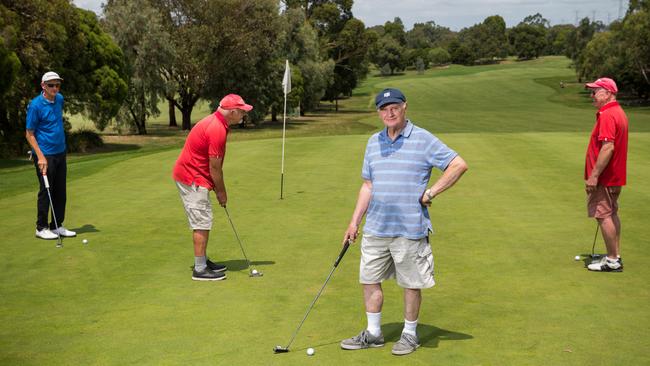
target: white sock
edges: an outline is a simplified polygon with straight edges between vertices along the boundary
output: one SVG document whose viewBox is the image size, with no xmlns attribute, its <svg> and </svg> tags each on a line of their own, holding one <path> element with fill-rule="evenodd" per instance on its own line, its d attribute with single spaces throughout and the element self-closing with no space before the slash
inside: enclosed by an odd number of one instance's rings
<svg viewBox="0 0 650 366">
<path fill-rule="evenodd" d="M 381 333 L 381 312 L 377 313 L 374 313 L 366 312 L 367 316 L 367 320 L 368 324 L 367 329 L 369 333 L 375 337 L 379 336 Z"/>
<path fill-rule="evenodd" d="M 418 320 L 412 321 L 405 319 L 404 324 L 404 328 L 402 332 L 403 333 L 409 334 L 415 336 L 417 336 L 416 330 L 418 322 Z"/>
</svg>

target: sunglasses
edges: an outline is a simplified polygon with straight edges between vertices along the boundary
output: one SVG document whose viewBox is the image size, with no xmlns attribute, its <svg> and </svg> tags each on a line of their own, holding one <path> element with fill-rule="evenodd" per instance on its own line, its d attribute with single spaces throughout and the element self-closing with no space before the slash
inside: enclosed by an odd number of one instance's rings
<svg viewBox="0 0 650 366">
<path fill-rule="evenodd" d="M 56 88 L 54 87 L 60 88 L 61 86 L 61 84 L 59 83 L 48 84 L 50 83 L 46 84 L 47 86 L 51 88 Z"/>
</svg>

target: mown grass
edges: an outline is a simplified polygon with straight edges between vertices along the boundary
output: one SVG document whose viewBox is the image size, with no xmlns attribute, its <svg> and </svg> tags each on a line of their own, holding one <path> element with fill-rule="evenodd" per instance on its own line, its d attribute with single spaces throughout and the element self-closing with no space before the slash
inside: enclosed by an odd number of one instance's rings
<svg viewBox="0 0 650 366">
<path fill-rule="evenodd" d="M 66 240 L 63 250 L 33 238 L 36 182 L 31 175 L 11 183 L 22 187 L 0 198 L 0 235 L 4 238 L 0 284 L 0 364 L 99 365 L 253 364 L 258 365 L 351 364 L 556 365 L 647 365 L 650 290 L 646 284 L 650 277 L 647 220 L 650 213 L 650 189 L 643 183 L 650 178 L 647 162 L 650 155 L 649 113 L 642 109 L 627 109 L 631 124 L 628 185 L 621 196 L 625 272 L 614 274 L 589 273 L 573 256 L 590 253 L 595 225 L 585 214 L 582 175 L 584 152 L 595 112 L 582 97 L 576 107 L 543 80 L 566 77 L 566 59 L 552 58 L 532 62 L 469 68 L 457 67 L 387 78 L 369 77 L 341 107 L 354 113 L 329 114 L 294 127 L 286 143 L 285 200 L 279 200 L 281 140 L 271 134 L 262 139 L 239 138 L 238 131 L 232 134 L 224 167 L 229 196 L 228 209 L 251 260 L 265 277 L 249 279 L 240 250 L 223 210 L 214 204 L 215 221 L 208 251 L 213 258 L 229 265 L 228 280 L 217 283 L 197 283 L 190 280 L 191 251 L 190 234 L 170 173 L 180 149 L 172 146 L 149 151 L 145 149 L 71 158 L 67 226 L 79 230 L 79 237 Z M 456 187 L 437 198 L 430 211 L 436 233 L 432 238 L 436 265 L 437 286 L 424 292 L 419 331 L 423 346 L 409 357 L 396 359 L 388 349 L 398 339 L 403 321 L 401 291 L 393 282 L 386 283 L 382 326 L 388 343 L 386 348 L 344 353 L 337 343 L 365 327 L 361 292 L 357 280 L 359 254 L 356 245 L 349 251 L 311 313 L 288 354 L 273 355 L 273 346 L 286 343 L 330 270 L 355 203 L 366 140 L 381 125 L 372 109 L 372 97 L 387 85 L 403 88 L 409 100 L 409 114 L 414 122 L 431 130 L 466 159 L 471 168 Z M 16 167 L 0 170 L 2 181 L 21 170 Z M 307 346 L 317 349 L 314 357 L 305 356 Z M 342 128 L 353 121 L 360 124 L 348 131 Z"/>
</svg>

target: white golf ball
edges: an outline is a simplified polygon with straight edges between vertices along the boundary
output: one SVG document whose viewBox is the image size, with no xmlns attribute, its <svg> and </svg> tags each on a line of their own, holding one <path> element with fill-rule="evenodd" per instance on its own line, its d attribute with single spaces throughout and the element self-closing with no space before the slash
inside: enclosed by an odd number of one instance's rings
<svg viewBox="0 0 650 366">
<path fill-rule="evenodd" d="M 88 240 L 87 239 L 83 239 L 82 242 L 83 244 L 87 244 L 88 242 Z"/>
<path fill-rule="evenodd" d="M 310 356 L 314 355 L 315 351 L 313 348 L 308 348 L 306 352 L 308 353 L 306 354 Z"/>
<path fill-rule="evenodd" d="M 578 261 L 582 258 L 578 255 L 576 255 L 574 259 L 576 260 L 574 261 Z"/>
<path fill-rule="evenodd" d="M 259 273 L 258 272 L 256 269 L 253 269 L 251 273 L 255 275 Z"/>
</svg>

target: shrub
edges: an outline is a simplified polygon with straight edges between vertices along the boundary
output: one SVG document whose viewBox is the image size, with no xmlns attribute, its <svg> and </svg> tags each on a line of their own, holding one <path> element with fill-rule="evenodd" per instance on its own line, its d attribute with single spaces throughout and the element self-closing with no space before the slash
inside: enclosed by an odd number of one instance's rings
<svg viewBox="0 0 650 366">
<path fill-rule="evenodd" d="M 104 143 L 100 135 L 94 131 L 88 130 L 79 130 L 69 134 L 67 137 L 67 144 L 68 152 L 74 153 L 75 152 L 79 152 L 84 153 L 96 148 L 102 147 Z"/>
</svg>

